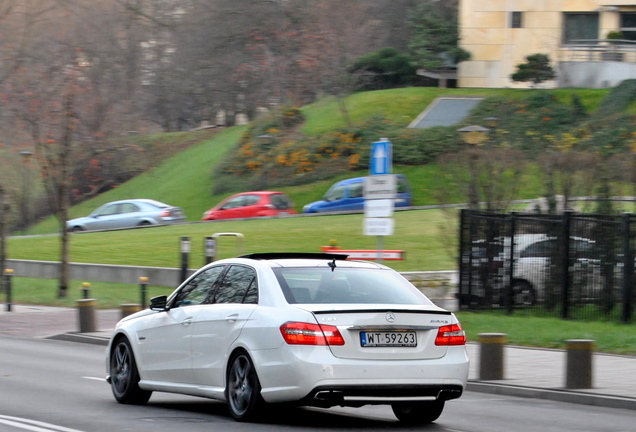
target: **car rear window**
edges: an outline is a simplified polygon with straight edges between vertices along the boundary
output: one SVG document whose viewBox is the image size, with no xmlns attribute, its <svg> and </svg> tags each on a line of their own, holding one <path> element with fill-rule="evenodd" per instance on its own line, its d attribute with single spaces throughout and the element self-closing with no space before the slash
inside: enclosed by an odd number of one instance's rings
<svg viewBox="0 0 636 432">
<path fill-rule="evenodd" d="M 327 267 L 321 268 L 273 268 L 286 298 L 289 303 L 350 304 L 396 304 L 419 305 L 434 305 L 431 301 L 412 285 L 398 274 L 390 270 L 372 269 L 335 268 L 334 271 Z"/>
<path fill-rule="evenodd" d="M 288 196 L 284 194 L 274 194 L 270 197 L 272 203 L 276 209 L 283 210 L 288 209 L 290 206 L 290 200 Z"/>
</svg>

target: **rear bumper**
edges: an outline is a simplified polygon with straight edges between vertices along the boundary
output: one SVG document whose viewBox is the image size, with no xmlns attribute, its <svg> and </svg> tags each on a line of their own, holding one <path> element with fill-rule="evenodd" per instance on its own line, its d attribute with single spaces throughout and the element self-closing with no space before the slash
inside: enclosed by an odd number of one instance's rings
<svg viewBox="0 0 636 432">
<path fill-rule="evenodd" d="M 304 398 L 300 402 L 301 404 L 321 407 L 344 406 L 356 407 L 371 404 L 389 404 L 399 402 L 415 402 L 440 400 L 444 401 L 459 398 L 463 392 L 463 387 L 459 385 L 414 385 L 410 386 L 380 385 L 367 385 L 365 386 L 342 386 L 320 387 L 314 389 Z"/>
<path fill-rule="evenodd" d="M 383 404 L 408 401 L 448 400 L 460 397 L 468 379 L 469 360 L 464 346 L 449 347 L 445 356 L 435 359 L 413 360 L 359 360 L 334 358 L 327 347 L 303 347 L 299 349 L 265 350 L 252 353 L 261 383 L 263 399 L 270 403 L 299 401 L 305 405 L 326 406 L 360 406 L 368 404 Z"/>
</svg>

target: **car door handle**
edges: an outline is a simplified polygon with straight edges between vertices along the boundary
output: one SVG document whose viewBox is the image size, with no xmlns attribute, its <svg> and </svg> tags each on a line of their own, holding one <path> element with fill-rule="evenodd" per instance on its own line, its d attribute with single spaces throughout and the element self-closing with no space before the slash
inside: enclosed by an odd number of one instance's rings
<svg viewBox="0 0 636 432">
<path fill-rule="evenodd" d="M 192 317 L 189 317 L 182 321 L 181 324 L 184 326 L 189 326 L 192 322 L 193 321 Z"/>
<path fill-rule="evenodd" d="M 226 317 L 225 320 L 228 322 L 232 322 L 230 323 L 236 322 L 239 316 L 239 315 L 235 313 L 236 314 L 232 314 Z"/>
</svg>

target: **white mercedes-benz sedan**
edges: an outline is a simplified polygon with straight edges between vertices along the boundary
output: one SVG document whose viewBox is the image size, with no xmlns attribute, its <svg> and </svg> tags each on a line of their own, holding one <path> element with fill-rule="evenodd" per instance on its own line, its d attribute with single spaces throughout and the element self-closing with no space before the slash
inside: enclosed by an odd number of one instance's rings
<svg viewBox="0 0 636 432">
<path fill-rule="evenodd" d="M 153 391 L 186 394 L 225 401 L 232 416 L 239 421 L 256 420 L 266 404 L 283 403 L 321 407 L 345 406 L 356 407 L 372 404 L 389 404 L 399 421 L 410 423 L 428 423 L 436 420 L 442 412 L 446 401 L 461 397 L 467 382 L 469 362 L 465 347 L 465 333 L 454 314 L 438 307 L 397 272 L 378 263 L 346 260 L 347 255 L 316 253 L 264 253 L 217 261 L 200 269 L 168 296 L 153 297 L 149 309 L 128 316 L 118 323 L 107 349 L 107 379 L 117 402 L 129 404 L 142 404 L 148 401 Z"/>
</svg>

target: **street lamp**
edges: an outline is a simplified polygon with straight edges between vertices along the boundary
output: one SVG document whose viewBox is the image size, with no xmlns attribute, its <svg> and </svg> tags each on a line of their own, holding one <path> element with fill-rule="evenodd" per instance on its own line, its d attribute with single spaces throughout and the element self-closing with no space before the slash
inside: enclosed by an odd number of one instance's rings
<svg viewBox="0 0 636 432">
<path fill-rule="evenodd" d="M 468 192 L 469 208 L 473 210 L 478 210 L 480 207 L 479 192 L 478 188 L 479 180 L 479 174 L 477 164 L 480 155 L 476 152 L 476 147 L 483 145 L 487 139 L 487 135 L 490 129 L 477 125 L 468 125 L 457 130 L 461 135 L 463 142 L 470 145 L 471 149 L 469 156 L 469 167 L 470 179 Z"/>
<path fill-rule="evenodd" d="M 490 131 L 490 129 L 477 125 L 471 125 L 458 129 L 461 134 L 463 141 L 468 144 L 477 146 L 482 145 L 486 141 L 488 132 Z"/>
<path fill-rule="evenodd" d="M 497 117 L 488 117 L 484 119 L 486 126 L 487 126 L 492 129 L 496 128 L 497 125 L 499 121 L 499 118 Z"/>
<path fill-rule="evenodd" d="M 268 170 L 267 163 L 268 155 L 267 153 L 270 149 L 275 140 L 275 137 L 265 134 L 257 136 L 257 138 L 261 145 L 265 150 L 263 153 L 263 162 L 261 167 L 261 171 L 260 188 L 264 190 L 268 188 Z"/>
<path fill-rule="evenodd" d="M 25 228 L 29 226 L 30 222 L 30 179 L 31 175 L 30 168 L 30 160 L 33 152 L 26 150 L 24 150 L 19 153 L 23 158 L 24 162 L 23 177 L 23 185 L 22 198 L 20 201 L 20 207 L 22 218 L 22 226 Z"/>
</svg>

